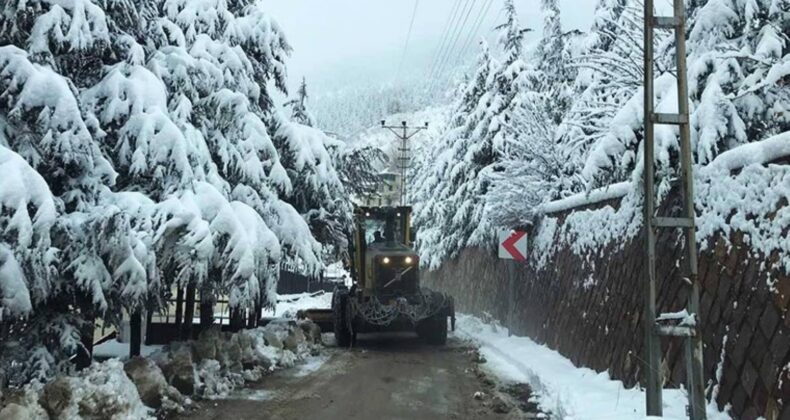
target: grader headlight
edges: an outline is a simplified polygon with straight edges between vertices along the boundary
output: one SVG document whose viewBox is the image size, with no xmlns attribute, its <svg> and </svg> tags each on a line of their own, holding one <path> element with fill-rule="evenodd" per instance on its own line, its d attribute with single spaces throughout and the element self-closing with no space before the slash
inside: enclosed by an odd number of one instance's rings
<svg viewBox="0 0 790 420">
<path fill-rule="evenodd" d="M 388 257 L 383 257 L 381 261 L 382 261 L 383 265 L 384 263 L 385 265 L 390 263 L 390 258 Z"/>
<path fill-rule="evenodd" d="M 412 257 L 408 256 L 404 259 L 405 264 L 410 265 L 414 262 Z"/>
</svg>

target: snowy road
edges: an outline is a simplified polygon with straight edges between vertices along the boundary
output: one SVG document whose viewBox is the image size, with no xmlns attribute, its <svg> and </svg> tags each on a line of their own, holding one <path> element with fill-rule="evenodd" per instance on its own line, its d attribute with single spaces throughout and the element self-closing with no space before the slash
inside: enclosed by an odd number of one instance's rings
<svg viewBox="0 0 790 420">
<path fill-rule="evenodd" d="M 213 420 L 260 419 L 378 419 L 501 419 L 524 418 L 517 408 L 506 414 L 495 413 L 494 386 L 491 380 L 481 374 L 473 360 L 472 347 L 452 337 L 447 347 L 433 347 L 425 345 L 410 335 L 363 337 L 359 346 L 352 350 L 330 349 L 330 358 L 315 371 L 299 374 L 282 371 L 264 379 L 256 388 L 245 390 L 246 398 L 199 402 L 198 409 L 181 418 Z M 473 396 L 480 390 L 486 395 L 478 399 Z"/>
</svg>

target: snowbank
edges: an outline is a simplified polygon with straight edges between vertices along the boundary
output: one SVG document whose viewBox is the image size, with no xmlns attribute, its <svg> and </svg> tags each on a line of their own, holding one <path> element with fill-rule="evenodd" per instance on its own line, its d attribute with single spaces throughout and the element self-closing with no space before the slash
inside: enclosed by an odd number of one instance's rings
<svg viewBox="0 0 790 420">
<path fill-rule="evenodd" d="M 79 420 L 85 418 L 100 418 L 114 420 L 129 420 L 154 419 L 153 411 L 142 403 L 140 396 L 135 385 L 126 375 L 123 364 L 117 360 L 109 360 L 105 362 L 92 364 L 89 368 L 72 377 L 60 376 L 46 384 L 35 382 L 27 386 L 20 394 L 13 396 L 9 405 L 16 404 L 20 407 L 17 412 L 30 420 L 45 420 L 51 418 L 66 420 Z"/>
<path fill-rule="evenodd" d="M 487 361 L 483 366 L 504 381 L 526 383 L 532 387 L 541 408 L 567 420 L 603 419 L 614 420 L 630 420 L 645 419 L 645 392 L 637 388 L 626 389 L 620 381 L 612 380 L 606 372 L 599 373 L 587 368 L 578 368 L 569 360 L 557 352 L 524 337 L 508 336 L 508 330 L 497 325 L 487 324 L 472 315 L 458 315 L 456 335 L 473 341 L 480 345 L 480 352 Z M 666 389 L 664 393 L 664 419 L 687 419 L 685 408 L 688 400 L 683 391 Z M 712 420 L 731 419 L 728 415 L 719 411 L 714 405 L 708 407 L 708 418 Z"/>
<path fill-rule="evenodd" d="M 181 412 L 191 403 L 190 397 L 211 399 L 224 398 L 237 394 L 248 382 L 256 382 L 277 369 L 295 368 L 293 374 L 299 378 L 319 369 L 329 356 L 321 353 L 321 329 L 309 321 L 297 321 L 286 319 L 275 319 L 263 327 L 231 333 L 212 328 L 203 332 L 197 340 L 188 342 L 175 342 L 166 347 L 150 346 L 143 350 L 151 355 L 146 358 L 136 358 L 124 363 L 117 357 L 98 363 L 74 376 L 59 376 L 46 384 L 34 383 L 10 397 L 0 396 L 0 417 L 21 412 L 22 418 L 35 420 L 53 418 L 68 420 L 91 418 L 126 420 L 149 419 L 159 416 Z M 128 344 L 109 342 L 95 348 L 107 356 L 127 356 Z"/>
</svg>

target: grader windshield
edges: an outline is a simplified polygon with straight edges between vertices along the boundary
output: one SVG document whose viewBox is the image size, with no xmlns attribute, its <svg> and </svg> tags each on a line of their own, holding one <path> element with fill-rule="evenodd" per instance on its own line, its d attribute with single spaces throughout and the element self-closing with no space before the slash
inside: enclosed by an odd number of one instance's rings
<svg viewBox="0 0 790 420">
<path fill-rule="evenodd" d="M 358 233 L 362 234 L 360 239 L 364 238 L 364 242 L 367 248 L 374 244 L 381 244 L 386 243 L 410 246 L 411 242 L 410 233 L 410 225 L 411 207 L 366 207 L 360 208 L 357 214 L 357 225 Z"/>
<path fill-rule="evenodd" d="M 411 207 L 359 207 L 356 213 L 356 235 L 354 243 L 354 268 L 353 273 L 357 284 L 367 291 L 379 288 L 375 280 L 386 262 L 391 261 L 399 261 L 408 255 L 410 259 L 416 262 L 416 256 L 411 248 L 412 241 L 410 227 Z"/>
</svg>

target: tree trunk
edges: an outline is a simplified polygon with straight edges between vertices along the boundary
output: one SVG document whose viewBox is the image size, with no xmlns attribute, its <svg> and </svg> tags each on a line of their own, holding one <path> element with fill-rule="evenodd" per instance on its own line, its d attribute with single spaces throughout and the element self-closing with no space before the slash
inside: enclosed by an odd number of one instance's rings
<svg viewBox="0 0 790 420">
<path fill-rule="evenodd" d="M 143 338 L 143 342 L 146 344 L 150 344 L 149 339 L 149 332 L 151 331 L 151 327 L 154 311 L 151 307 L 149 310 L 148 308 L 146 315 L 147 315 L 146 322 L 145 335 Z"/>
<path fill-rule="evenodd" d="M 90 366 L 92 359 L 95 323 L 95 315 L 92 306 L 91 299 L 83 293 L 79 293 L 76 298 L 79 307 L 87 324 L 80 329 L 80 337 L 82 346 L 77 350 L 77 354 L 74 360 L 77 369 L 81 370 Z"/>
<path fill-rule="evenodd" d="M 175 315 L 175 321 L 176 329 L 180 336 L 182 331 L 183 315 L 183 311 L 184 291 L 180 284 L 177 288 L 176 300 Z"/>
<path fill-rule="evenodd" d="M 187 340 L 192 338 L 192 327 L 194 315 L 195 305 L 195 295 L 196 289 L 194 284 L 189 284 L 186 289 L 186 298 L 184 320 L 184 325 L 183 332 L 181 336 L 181 340 Z"/>
<path fill-rule="evenodd" d="M 214 322 L 214 304 L 210 296 L 202 296 L 200 306 L 200 322 L 201 330 L 204 331 L 212 326 Z"/>
<path fill-rule="evenodd" d="M 240 330 L 244 328 L 244 310 L 239 308 L 235 308 L 230 311 L 230 325 L 232 331 L 236 331 Z"/>
<path fill-rule="evenodd" d="M 82 346 L 78 350 L 74 361 L 78 371 L 89 367 L 92 361 L 95 320 L 94 316 L 91 313 L 86 319 L 86 325 L 82 328 L 80 333 Z"/>
<path fill-rule="evenodd" d="M 130 358 L 137 356 L 140 356 L 141 352 L 142 336 L 142 313 L 140 308 L 131 314 L 130 319 L 130 352 L 129 354 Z"/>
</svg>

